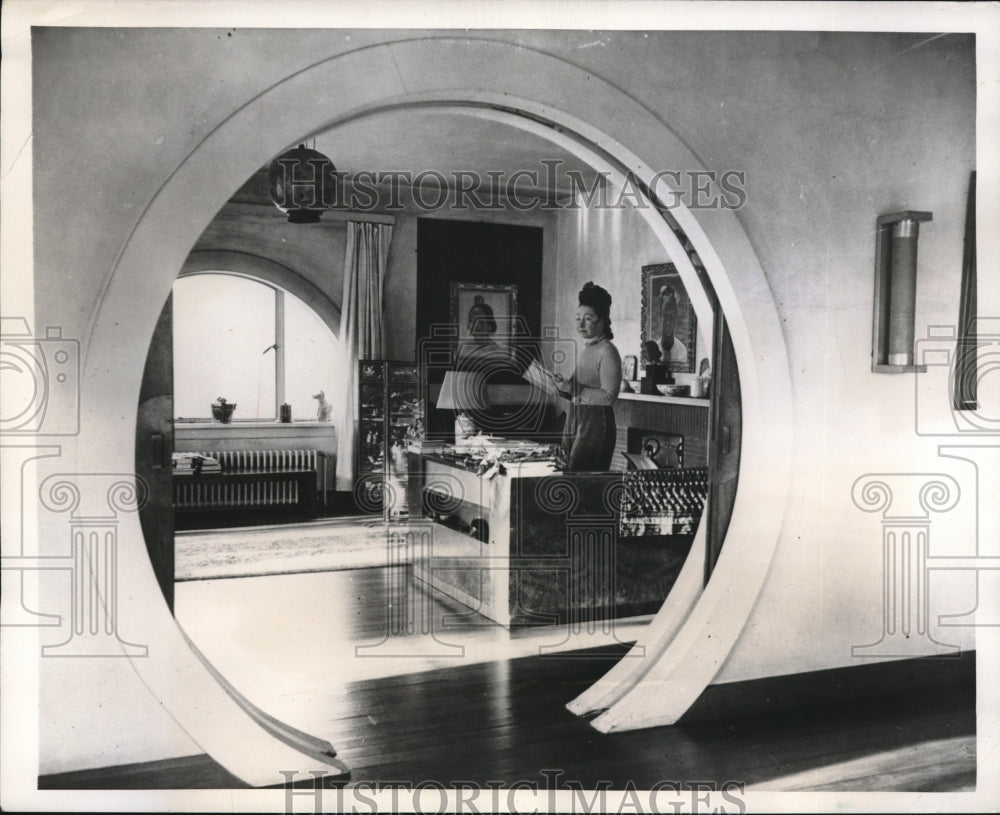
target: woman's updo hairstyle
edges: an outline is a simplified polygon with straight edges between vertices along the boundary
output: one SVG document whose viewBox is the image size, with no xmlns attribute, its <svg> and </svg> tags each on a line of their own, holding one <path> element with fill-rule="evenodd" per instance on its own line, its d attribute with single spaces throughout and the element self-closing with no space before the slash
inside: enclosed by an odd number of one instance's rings
<svg viewBox="0 0 1000 815">
<path fill-rule="evenodd" d="M 610 293 L 603 288 L 591 282 L 587 282 L 579 293 L 578 300 L 579 305 L 590 307 L 605 324 L 604 336 L 610 340 L 614 336 L 611 327 L 610 310 L 612 299 Z"/>
</svg>

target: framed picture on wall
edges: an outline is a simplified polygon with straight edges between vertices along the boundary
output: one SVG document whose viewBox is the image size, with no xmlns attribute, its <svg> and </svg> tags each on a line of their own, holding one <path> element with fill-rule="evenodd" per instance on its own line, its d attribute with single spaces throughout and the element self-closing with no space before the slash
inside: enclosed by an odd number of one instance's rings
<svg viewBox="0 0 1000 815">
<path fill-rule="evenodd" d="M 624 380 L 633 381 L 637 379 L 638 365 L 638 358 L 634 355 L 627 355 L 622 358 L 622 376 Z"/>
<path fill-rule="evenodd" d="M 510 357 L 517 323 L 517 286 L 491 284 L 452 282 L 450 293 L 450 319 L 457 327 L 458 353 L 459 359 L 472 355 L 481 357 L 498 356 Z"/>
<path fill-rule="evenodd" d="M 661 360 L 671 372 L 695 373 L 697 330 L 695 313 L 689 296 L 674 265 L 669 263 L 647 265 L 642 267 L 641 315 L 642 341 L 655 340 L 661 353 Z"/>
</svg>

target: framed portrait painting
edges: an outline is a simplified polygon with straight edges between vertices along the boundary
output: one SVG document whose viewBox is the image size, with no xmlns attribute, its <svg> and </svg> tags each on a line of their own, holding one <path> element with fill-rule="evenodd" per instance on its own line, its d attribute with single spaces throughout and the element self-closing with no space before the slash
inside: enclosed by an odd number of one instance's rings
<svg viewBox="0 0 1000 815">
<path fill-rule="evenodd" d="M 689 296 L 674 265 L 669 263 L 642 266 L 641 320 L 643 341 L 652 340 L 656 342 L 661 354 L 661 359 L 670 372 L 695 373 L 697 330 L 695 313 Z"/>
<path fill-rule="evenodd" d="M 457 326 L 458 349 L 490 347 L 495 353 L 510 357 L 517 318 L 517 285 L 452 282 L 450 289 L 450 321 Z"/>
</svg>

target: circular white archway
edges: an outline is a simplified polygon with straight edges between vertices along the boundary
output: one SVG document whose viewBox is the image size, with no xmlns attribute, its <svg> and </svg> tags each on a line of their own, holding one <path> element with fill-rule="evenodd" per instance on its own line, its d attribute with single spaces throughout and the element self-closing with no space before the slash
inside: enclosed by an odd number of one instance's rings
<svg viewBox="0 0 1000 815">
<path fill-rule="evenodd" d="M 102 409 L 109 393 L 119 403 L 137 402 L 146 349 L 125 327 L 139 323 L 152 327 L 189 250 L 233 190 L 285 145 L 367 112 L 404 104 L 478 105 L 481 111 L 501 110 L 522 129 L 539 128 L 538 119 L 556 123 L 580 150 L 610 157 L 641 180 L 650 181 L 657 168 L 705 169 L 672 131 L 632 97 L 578 67 L 547 54 L 506 43 L 477 39 L 423 38 L 378 45 L 322 61 L 261 93 L 227 118 L 174 171 L 139 218 L 110 277 L 87 344 L 82 397 L 89 404 L 78 454 L 79 467 L 107 466 L 109 449 L 118 465 L 131 469 L 135 426 Z M 628 660 L 573 705 L 577 711 L 607 709 L 595 724 L 605 730 L 675 722 L 710 683 L 737 640 L 766 577 L 784 515 L 774 497 L 787 495 L 791 441 L 791 391 L 786 350 L 778 316 L 763 271 L 734 212 L 723 210 L 688 211 L 680 205 L 671 212 L 704 263 L 730 328 L 740 370 L 744 429 L 741 465 L 745 473 L 768 469 L 767 490 L 753 479 L 741 479 L 726 544 L 709 585 L 684 609 L 668 600 L 644 641 L 646 660 Z M 123 600 L 124 612 L 147 621 L 147 634 L 158 646 L 149 657 L 132 664 L 161 703 L 205 751 L 249 784 L 273 784 L 276 766 L 292 766 L 297 748 L 261 729 L 222 688 L 209 668 L 198 659 L 160 598 L 137 519 L 128 516 L 119 529 L 122 575 L 136 590 Z M 694 292 L 694 274 L 673 233 L 653 210 L 649 222 Z M 505 73 L 495 67 L 513 61 L 519 70 Z M 754 511 L 767 502 L 768 513 Z"/>
</svg>

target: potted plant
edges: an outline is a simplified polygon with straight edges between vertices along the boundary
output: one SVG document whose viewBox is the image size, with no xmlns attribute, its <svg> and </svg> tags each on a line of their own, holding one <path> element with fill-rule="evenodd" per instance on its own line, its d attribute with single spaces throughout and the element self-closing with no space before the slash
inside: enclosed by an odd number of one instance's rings
<svg viewBox="0 0 1000 815">
<path fill-rule="evenodd" d="M 211 406 L 213 420 L 223 423 L 231 423 L 233 413 L 236 407 L 236 403 L 230 403 L 224 398 L 220 396 Z"/>
</svg>

